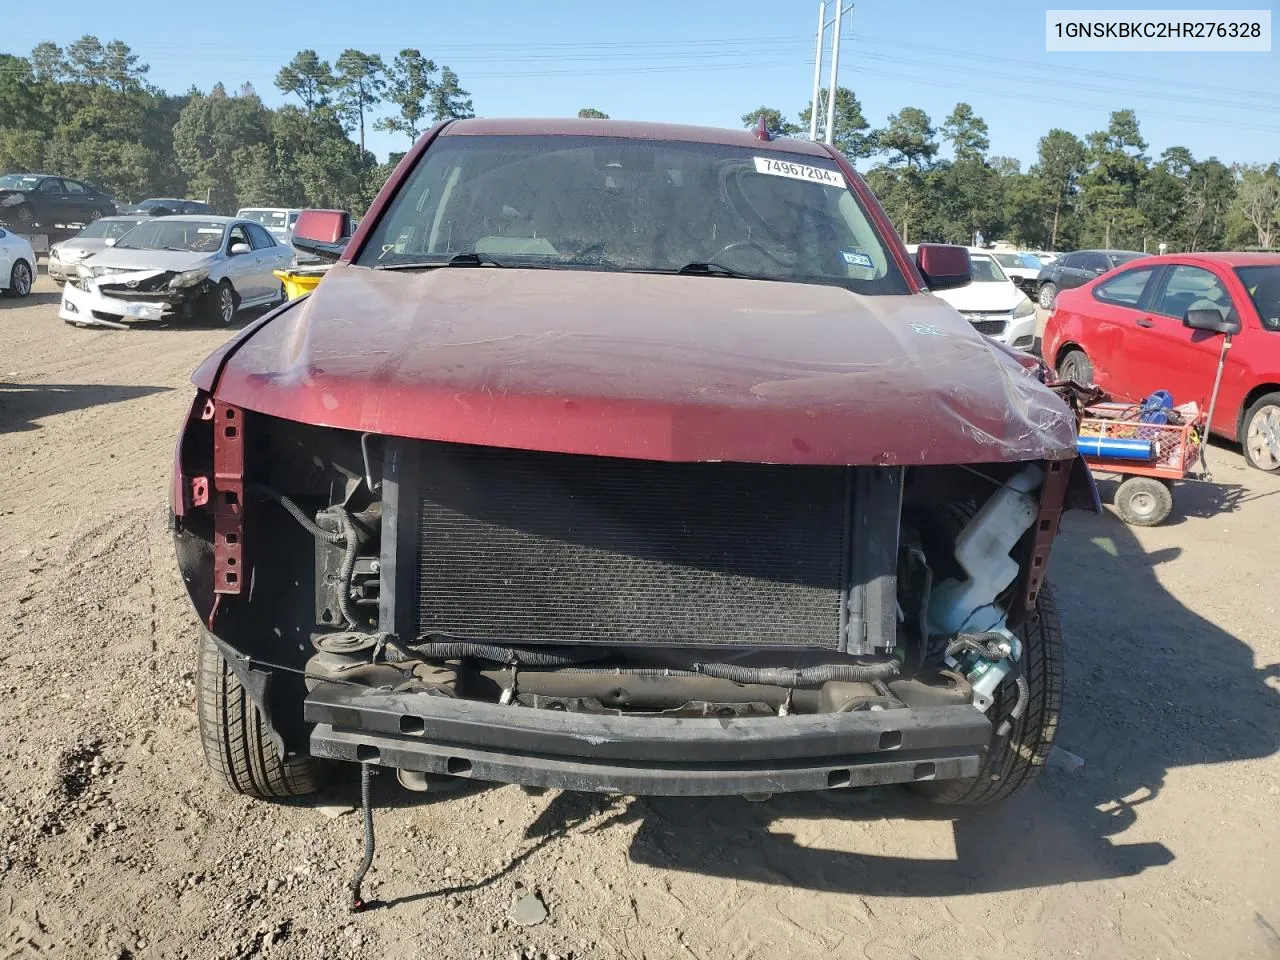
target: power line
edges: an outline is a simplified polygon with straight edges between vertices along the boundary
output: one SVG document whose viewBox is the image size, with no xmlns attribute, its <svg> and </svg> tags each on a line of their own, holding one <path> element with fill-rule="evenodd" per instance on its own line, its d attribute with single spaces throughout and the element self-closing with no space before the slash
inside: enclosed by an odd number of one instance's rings
<svg viewBox="0 0 1280 960">
<path fill-rule="evenodd" d="M 1119 73 L 1113 73 L 1014 58 L 1000 58 L 1002 63 L 1015 65 L 1045 72 L 1058 72 L 1073 75 L 1086 75 L 1092 78 L 1109 79 L 1132 84 L 1158 84 L 1168 86 L 1169 82 L 1162 79 Z M 909 48 L 961 59 L 965 59 L 990 64 L 990 56 L 949 48 L 904 41 L 897 39 L 854 34 L 855 40 L 876 44 L 883 44 L 898 48 Z M 1257 91 L 1234 87 L 1208 85 L 1196 82 L 1195 89 L 1216 92 L 1239 97 L 1249 97 L 1271 102 L 1275 99 L 1275 91 Z"/>
<path fill-rule="evenodd" d="M 1267 127 L 1243 121 L 1235 121 L 1218 118 L 1188 116 L 1160 111 L 1144 110 L 1142 115 L 1196 124 L 1280 133 L 1280 127 Z M 1089 109 L 1114 110 L 1114 103 L 1107 105 L 1011 92 L 1005 92 L 984 88 L 980 91 L 989 96 L 1022 101 Z M 853 72 L 899 80 L 905 82 L 940 87 L 953 90 L 965 88 L 954 81 L 928 78 L 860 67 L 849 67 Z"/>
<path fill-rule="evenodd" d="M 1271 106 L 1265 107 L 1252 104 L 1234 104 L 1218 99 L 1200 97 L 1178 93 L 1177 103 L 1191 103 L 1205 105 L 1223 109 L 1248 110 L 1254 112 L 1280 114 L 1280 107 Z M 913 65 L 916 60 L 875 53 L 861 52 L 860 58 L 900 64 Z M 1169 90 L 1160 93 L 1137 90 L 1127 90 L 1122 94 L 1126 98 L 1157 98 L 1169 101 Z M 1068 85 L 1071 89 L 1084 90 L 1115 94 L 1114 87 L 1077 82 Z M 1020 77 L 1015 74 L 989 72 L 984 75 L 996 79 L 1020 80 L 1025 81 L 1025 77 Z M 931 64 L 925 69 L 953 69 L 946 65 Z"/>
</svg>

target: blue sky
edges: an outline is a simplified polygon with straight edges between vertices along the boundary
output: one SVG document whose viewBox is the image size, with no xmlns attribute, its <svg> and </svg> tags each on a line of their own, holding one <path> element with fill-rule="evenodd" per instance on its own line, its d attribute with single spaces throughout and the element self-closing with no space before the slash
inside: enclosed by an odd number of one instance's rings
<svg viewBox="0 0 1280 960">
<path fill-rule="evenodd" d="M 761 104 L 775 105 L 794 117 L 809 100 L 818 3 L 807 0 L 648 0 L 638 4 L 545 0 L 536 4 L 491 0 L 485 4 L 391 0 L 356 4 L 314 0 L 304 4 L 238 0 L 192 6 L 149 0 L 112 3 L 60 0 L 57 17 L 7 18 L 0 51 L 24 54 L 41 39 L 65 45 L 85 33 L 128 42 L 152 67 L 150 81 L 173 92 L 224 82 L 229 89 L 249 80 L 268 104 L 282 102 L 272 78 L 297 49 L 309 46 L 331 61 L 348 45 L 389 58 L 406 45 L 456 70 L 481 115 L 570 115 L 589 105 L 621 118 L 737 126 L 741 114 Z M 938 124 L 958 100 L 968 101 L 990 126 L 993 153 L 1014 156 L 1026 167 L 1034 158 L 1037 139 L 1053 125 L 1082 135 L 1104 126 L 1110 109 L 1135 108 L 1153 156 L 1172 144 L 1186 145 L 1198 157 L 1257 162 L 1280 161 L 1280 72 L 1276 53 L 1199 53 L 1051 54 L 1044 51 L 1044 7 L 1058 4 L 944 2 L 940 0 L 863 0 L 842 43 L 840 83 L 855 90 L 873 127 L 904 105 L 922 106 Z M 368 143 L 379 155 L 407 146 L 405 137 L 374 132 Z M 1216 4 L 1163 2 L 1165 8 L 1211 8 Z"/>
</svg>

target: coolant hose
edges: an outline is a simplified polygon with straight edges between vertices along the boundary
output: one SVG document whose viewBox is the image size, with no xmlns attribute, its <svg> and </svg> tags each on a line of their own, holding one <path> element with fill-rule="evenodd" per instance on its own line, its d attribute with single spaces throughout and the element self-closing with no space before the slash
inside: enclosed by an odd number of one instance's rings
<svg viewBox="0 0 1280 960">
<path fill-rule="evenodd" d="M 754 684 L 787 687 L 815 686 L 830 681 L 867 682 L 892 679 L 899 674 L 899 664 L 893 660 L 869 664 L 829 664 L 802 668 L 758 667 L 714 663 L 696 664 L 690 669 L 658 667 L 617 667 L 583 665 L 604 658 L 605 652 L 590 648 L 564 652 L 526 650 L 466 641 L 431 641 L 406 647 L 415 654 L 426 658 L 446 660 L 468 657 L 498 663 L 514 663 L 527 667 L 560 667 L 569 672 L 634 676 L 705 676 L 748 685 Z"/>
<path fill-rule="evenodd" d="M 899 665 L 894 659 L 870 664 L 827 664 L 796 669 L 777 667 L 752 667 L 733 664 L 719 664 L 709 663 L 696 665 L 696 671 L 706 676 L 744 684 L 757 684 L 787 687 L 800 687 L 813 686 L 832 681 L 866 682 L 891 679 L 899 674 Z"/>
<path fill-rule="evenodd" d="M 338 598 L 340 610 L 349 626 L 355 629 L 359 629 L 355 608 L 350 596 L 351 581 L 357 559 L 359 544 L 358 532 L 347 510 L 340 506 L 334 506 L 329 509 L 336 514 L 342 526 L 342 532 L 339 540 L 330 542 L 344 542 L 344 555 L 339 580 Z"/>
<path fill-rule="evenodd" d="M 328 543 L 335 544 L 342 542 L 347 536 L 344 532 L 327 530 L 317 524 L 290 498 L 268 487 L 258 484 L 248 484 L 249 491 L 276 501 L 301 525 L 314 537 Z"/>
<path fill-rule="evenodd" d="M 1017 720 L 1021 718 L 1025 711 L 1029 703 L 1030 697 L 1029 685 L 1023 674 L 1019 673 L 1015 676 L 1015 682 L 1018 692 L 1018 698 L 1008 717 L 1012 720 Z"/>
<path fill-rule="evenodd" d="M 464 658 L 473 658 L 498 663 L 517 663 L 522 666 L 543 666 L 554 667 L 569 666 L 601 659 L 604 655 L 601 651 L 590 648 L 583 648 L 570 653 L 527 650 L 466 641 L 431 641 L 406 647 L 414 653 L 427 658 L 444 660 Z"/>
<path fill-rule="evenodd" d="M 341 526 L 339 531 L 328 530 L 312 520 L 292 499 L 264 485 L 250 483 L 249 491 L 276 501 L 302 526 L 316 539 L 331 544 L 344 546 L 344 554 L 339 581 L 338 599 L 340 611 L 349 626 L 358 629 L 360 625 L 350 594 L 350 587 L 359 548 L 359 534 L 347 510 L 340 505 L 334 505 L 327 509 L 336 516 Z"/>
<path fill-rule="evenodd" d="M 1017 699 L 1006 718 L 997 729 L 996 736 L 1002 738 L 1007 737 L 1011 731 L 1014 722 L 1021 718 L 1029 704 L 1030 698 L 1029 684 L 1021 672 L 1017 672 L 1014 677 L 1015 684 L 1018 692 Z"/>
<path fill-rule="evenodd" d="M 1008 639 L 1005 635 L 995 632 L 967 635 L 960 635 L 948 644 L 946 650 L 947 655 L 953 657 L 964 650 L 973 650 L 993 661 L 1003 659 L 1007 652 Z"/>
</svg>

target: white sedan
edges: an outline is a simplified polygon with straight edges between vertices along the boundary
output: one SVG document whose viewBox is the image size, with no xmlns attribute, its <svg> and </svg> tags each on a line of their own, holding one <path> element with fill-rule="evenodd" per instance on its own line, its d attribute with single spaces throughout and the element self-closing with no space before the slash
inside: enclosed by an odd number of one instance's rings
<svg viewBox="0 0 1280 960">
<path fill-rule="evenodd" d="M 9 296 L 16 297 L 25 297 L 30 293 L 37 271 L 36 256 L 30 243 L 23 237 L 4 227 L 0 227 L 0 291 Z"/>
<path fill-rule="evenodd" d="M 970 248 L 971 254 L 985 254 L 995 260 L 1009 279 L 1021 290 L 1031 298 L 1037 293 L 1037 281 L 1042 265 L 1038 258 L 1028 253 Z"/>
<path fill-rule="evenodd" d="M 1034 346 L 1036 334 L 1036 319 L 1035 306 L 1012 282 L 989 252 L 970 251 L 971 282 L 965 286 L 939 291 L 933 294 L 952 306 L 969 320 L 978 332 L 1006 345 L 1028 351 Z M 916 248 L 909 245 L 908 250 L 914 258 Z"/>
<path fill-rule="evenodd" d="M 279 243 L 260 224 L 228 217 L 206 216 L 172 216 L 147 219 L 116 240 L 112 247 L 96 254 L 76 267 L 77 277 L 65 284 L 59 317 L 71 324 L 120 328 L 126 320 L 198 319 L 229 325 L 240 309 L 273 305 L 286 299 L 283 285 L 272 272 L 289 268 L 295 255 L 291 247 Z"/>
</svg>

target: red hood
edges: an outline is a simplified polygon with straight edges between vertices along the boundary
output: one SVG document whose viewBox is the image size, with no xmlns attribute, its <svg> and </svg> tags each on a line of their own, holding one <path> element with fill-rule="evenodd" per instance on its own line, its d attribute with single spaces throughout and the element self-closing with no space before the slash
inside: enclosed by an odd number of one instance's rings
<svg viewBox="0 0 1280 960">
<path fill-rule="evenodd" d="M 829 464 L 916 464 L 1072 458 L 1075 454 L 1075 423 L 1067 408 L 1011 357 L 994 349 L 951 308 L 929 295 L 863 297 L 837 287 L 705 277 L 471 267 L 399 273 L 337 264 L 311 296 L 247 331 L 198 370 L 195 381 L 208 390 L 226 358 L 215 393 L 230 404 L 278 417 L 357 431 L 485 445 L 648 459 Z"/>
</svg>

